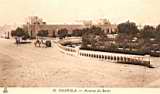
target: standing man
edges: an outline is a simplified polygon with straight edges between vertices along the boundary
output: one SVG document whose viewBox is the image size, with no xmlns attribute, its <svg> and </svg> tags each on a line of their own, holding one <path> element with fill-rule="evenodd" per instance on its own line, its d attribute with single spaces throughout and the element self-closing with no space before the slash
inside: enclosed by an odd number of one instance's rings
<svg viewBox="0 0 160 94">
<path fill-rule="evenodd" d="M 15 38 L 17 46 L 18 46 L 18 37 L 16 36 Z"/>
<path fill-rule="evenodd" d="M 16 38 L 16 41 L 17 47 L 20 43 L 20 37 L 16 36 L 15 40 Z"/>
</svg>

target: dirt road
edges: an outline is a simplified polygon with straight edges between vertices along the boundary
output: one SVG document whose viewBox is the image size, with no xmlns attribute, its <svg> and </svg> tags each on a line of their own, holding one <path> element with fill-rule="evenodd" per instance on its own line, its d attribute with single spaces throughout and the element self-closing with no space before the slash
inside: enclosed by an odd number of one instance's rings
<svg viewBox="0 0 160 94">
<path fill-rule="evenodd" d="M 111 63 L 104 61 L 99 61 L 83 58 L 74 57 L 65 55 L 59 52 L 55 46 L 51 48 L 36 48 L 33 44 L 15 45 L 13 40 L 10 40 L 0 39 L 0 85 L 1 87 L 5 86 L 14 87 L 160 87 L 160 69 L 159 67 L 152 69 L 147 68 L 142 66 L 132 65 L 119 64 Z M 159 65 L 158 63 L 157 66 Z"/>
</svg>

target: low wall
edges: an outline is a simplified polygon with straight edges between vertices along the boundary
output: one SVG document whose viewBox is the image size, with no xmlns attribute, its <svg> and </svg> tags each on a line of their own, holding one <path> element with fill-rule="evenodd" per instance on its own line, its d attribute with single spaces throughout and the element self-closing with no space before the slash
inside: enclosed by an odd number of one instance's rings
<svg viewBox="0 0 160 94">
<path fill-rule="evenodd" d="M 66 37 L 66 38 L 59 41 L 58 43 L 63 44 L 65 44 L 69 42 L 76 43 L 80 43 L 82 40 L 82 38 L 78 37 Z"/>
<path fill-rule="evenodd" d="M 79 56 L 83 56 L 91 58 L 95 58 L 100 60 L 104 60 L 112 62 L 123 63 L 130 64 L 139 65 L 143 65 L 148 67 L 152 67 L 150 65 L 150 61 L 148 57 L 135 55 L 123 54 L 112 53 L 106 52 L 91 51 L 83 50 L 79 50 Z"/>
<path fill-rule="evenodd" d="M 58 43 L 56 45 L 60 52 L 64 53 L 65 54 L 73 56 L 77 56 L 77 52 L 75 48 L 67 47 L 62 45 Z"/>
<path fill-rule="evenodd" d="M 103 52 L 95 51 L 81 50 L 78 48 L 67 47 L 62 45 L 61 46 L 62 41 L 61 41 L 56 44 L 56 45 L 59 50 L 63 53 L 67 55 L 76 56 L 82 57 L 86 57 L 100 60 L 104 60 L 112 62 L 120 63 L 133 64 L 137 65 L 141 65 L 149 67 L 151 67 L 149 57 L 147 56 L 132 55 L 126 54 L 121 54 L 115 53 Z M 65 42 L 68 40 L 63 40 L 64 43 Z"/>
</svg>

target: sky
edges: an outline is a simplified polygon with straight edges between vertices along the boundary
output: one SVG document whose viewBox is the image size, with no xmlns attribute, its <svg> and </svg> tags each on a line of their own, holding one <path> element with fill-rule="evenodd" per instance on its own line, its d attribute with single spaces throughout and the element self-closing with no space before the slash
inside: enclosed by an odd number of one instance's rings
<svg viewBox="0 0 160 94">
<path fill-rule="evenodd" d="M 138 24 L 140 24 L 144 25 L 145 24 L 156 25 L 160 23 L 160 8 L 159 3 L 160 5 L 160 0 L 0 0 L 0 26 L 6 24 L 18 24 L 16 25 L 24 24 L 28 16 L 38 16 L 48 23 L 50 24 L 63 23 L 73 23 L 80 20 L 96 20 L 101 18 L 105 18 L 110 20 L 112 23 L 116 24 L 127 21 L 128 20 L 136 22 Z"/>
</svg>

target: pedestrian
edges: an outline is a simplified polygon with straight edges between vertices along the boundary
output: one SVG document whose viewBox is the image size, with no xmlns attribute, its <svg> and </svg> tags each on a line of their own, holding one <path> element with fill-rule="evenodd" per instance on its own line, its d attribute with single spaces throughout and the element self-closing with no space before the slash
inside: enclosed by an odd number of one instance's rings
<svg viewBox="0 0 160 94">
<path fill-rule="evenodd" d="M 18 44 L 20 44 L 21 37 L 18 37 Z"/>
<path fill-rule="evenodd" d="M 15 38 L 17 46 L 18 46 L 18 37 L 16 35 L 16 38 Z"/>
</svg>

